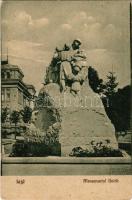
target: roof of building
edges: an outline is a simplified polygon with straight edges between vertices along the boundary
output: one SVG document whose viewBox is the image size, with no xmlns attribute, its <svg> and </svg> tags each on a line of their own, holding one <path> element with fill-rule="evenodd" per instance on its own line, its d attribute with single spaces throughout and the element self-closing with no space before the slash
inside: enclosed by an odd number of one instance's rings
<svg viewBox="0 0 132 200">
<path fill-rule="evenodd" d="M 23 76 L 24 78 L 24 75 L 21 69 L 19 69 L 21 68 L 16 65 L 9 64 L 8 61 L 1 61 L 1 69 L 7 69 L 16 70 L 20 72 Z"/>
<path fill-rule="evenodd" d="M 24 84 L 26 85 L 28 89 L 30 89 L 34 90 L 35 94 L 36 92 L 35 87 L 31 84 Z"/>
<path fill-rule="evenodd" d="M 31 89 L 35 92 L 33 93 L 36 93 L 35 87 L 31 84 L 27 84 L 25 83 L 21 80 L 8 80 L 8 83 L 7 80 L 3 80 L 2 83 L 3 85 L 7 84 L 11 85 L 9 84 L 13 85 L 11 84 L 20 84 L 25 90 L 26 91 L 31 95 L 33 95 L 27 90 Z M 24 78 L 24 75 L 22 71 L 19 67 L 20 66 L 10 64 L 9 65 L 8 60 L 4 61 L 1 61 L 1 69 L 8 69 L 15 70 L 19 71 L 22 75 Z"/>
</svg>

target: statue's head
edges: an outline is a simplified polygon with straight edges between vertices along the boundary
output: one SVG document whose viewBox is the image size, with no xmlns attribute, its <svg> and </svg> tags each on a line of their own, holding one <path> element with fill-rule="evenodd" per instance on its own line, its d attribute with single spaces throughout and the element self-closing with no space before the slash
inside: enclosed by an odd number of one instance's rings
<svg viewBox="0 0 132 200">
<path fill-rule="evenodd" d="M 72 46 L 74 50 L 79 49 L 80 45 L 82 44 L 80 39 L 75 39 L 72 44 Z"/>
</svg>

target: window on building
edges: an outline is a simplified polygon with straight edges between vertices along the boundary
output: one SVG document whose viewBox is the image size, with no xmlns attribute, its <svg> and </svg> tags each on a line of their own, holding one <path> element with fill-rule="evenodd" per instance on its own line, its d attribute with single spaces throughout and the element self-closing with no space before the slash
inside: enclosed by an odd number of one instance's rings
<svg viewBox="0 0 132 200">
<path fill-rule="evenodd" d="M 6 101 L 10 101 L 10 88 L 6 88 Z"/>
<path fill-rule="evenodd" d="M 1 78 L 4 79 L 5 79 L 5 76 L 4 72 L 1 72 Z"/>
<path fill-rule="evenodd" d="M 18 78 L 21 80 L 22 80 L 22 76 L 19 72 L 18 74 Z"/>
<path fill-rule="evenodd" d="M 7 79 L 10 79 L 11 77 L 10 72 L 7 72 Z"/>
<path fill-rule="evenodd" d="M 23 104 L 25 108 L 26 105 L 26 98 L 24 97 L 23 100 Z"/>
<path fill-rule="evenodd" d="M 23 94 L 19 89 L 18 91 L 18 103 L 22 105 L 23 105 Z"/>
<path fill-rule="evenodd" d="M 15 71 L 15 79 L 19 79 L 19 72 L 17 71 Z"/>
<path fill-rule="evenodd" d="M 3 103 L 5 100 L 5 90 L 6 89 L 2 88 L 1 93 L 1 99 Z"/>
<path fill-rule="evenodd" d="M 15 78 L 14 77 L 14 72 L 12 70 L 10 74 L 11 75 L 11 79 Z"/>
</svg>

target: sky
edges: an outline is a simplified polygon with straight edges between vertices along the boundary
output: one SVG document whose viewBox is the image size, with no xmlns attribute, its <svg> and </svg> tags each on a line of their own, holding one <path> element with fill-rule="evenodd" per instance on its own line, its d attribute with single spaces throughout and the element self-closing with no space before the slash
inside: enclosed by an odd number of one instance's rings
<svg viewBox="0 0 132 200">
<path fill-rule="evenodd" d="M 7 1 L 2 4 L 2 59 L 6 59 L 7 51 L 8 50 L 9 63 L 19 65 L 25 75 L 24 80 L 26 83 L 33 84 L 39 92 L 43 82 L 46 68 L 49 64 L 52 58 L 56 46 L 62 48 L 65 43 L 71 44 L 74 39 L 80 38 L 82 42 L 82 48 L 86 52 L 88 64 L 88 66 L 92 66 L 98 71 L 100 78 L 106 79 L 108 72 L 113 70 L 117 76 L 117 80 L 119 83 L 119 87 L 123 87 L 130 83 L 130 41 L 129 8 L 129 2 L 119 1 L 115 2 L 109 1 L 54 1 Z"/>
</svg>

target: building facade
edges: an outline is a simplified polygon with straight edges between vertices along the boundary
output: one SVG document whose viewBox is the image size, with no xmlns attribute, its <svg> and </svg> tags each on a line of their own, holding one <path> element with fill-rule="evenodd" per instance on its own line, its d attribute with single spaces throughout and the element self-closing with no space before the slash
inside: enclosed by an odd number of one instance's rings
<svg viewBox="0 0 132 200">
<path fill-rule="evenodd" d="M 20 110 L 24 108 L 26 106 L 28 106 L 32 108 L 34 107 L 34 99 L 36 91 L 33 85 L 29 85 L 24 83 L 23 80 L 24 75 L 20 68 L 16 65 L 12 65 L 7 62 L 9 61 L 2 61 L 1 66 L 1 95 L 2 107 L 6 107 L 10 109 L 10 111 L 15 110 L 19 111 Z"/>
</svg>

